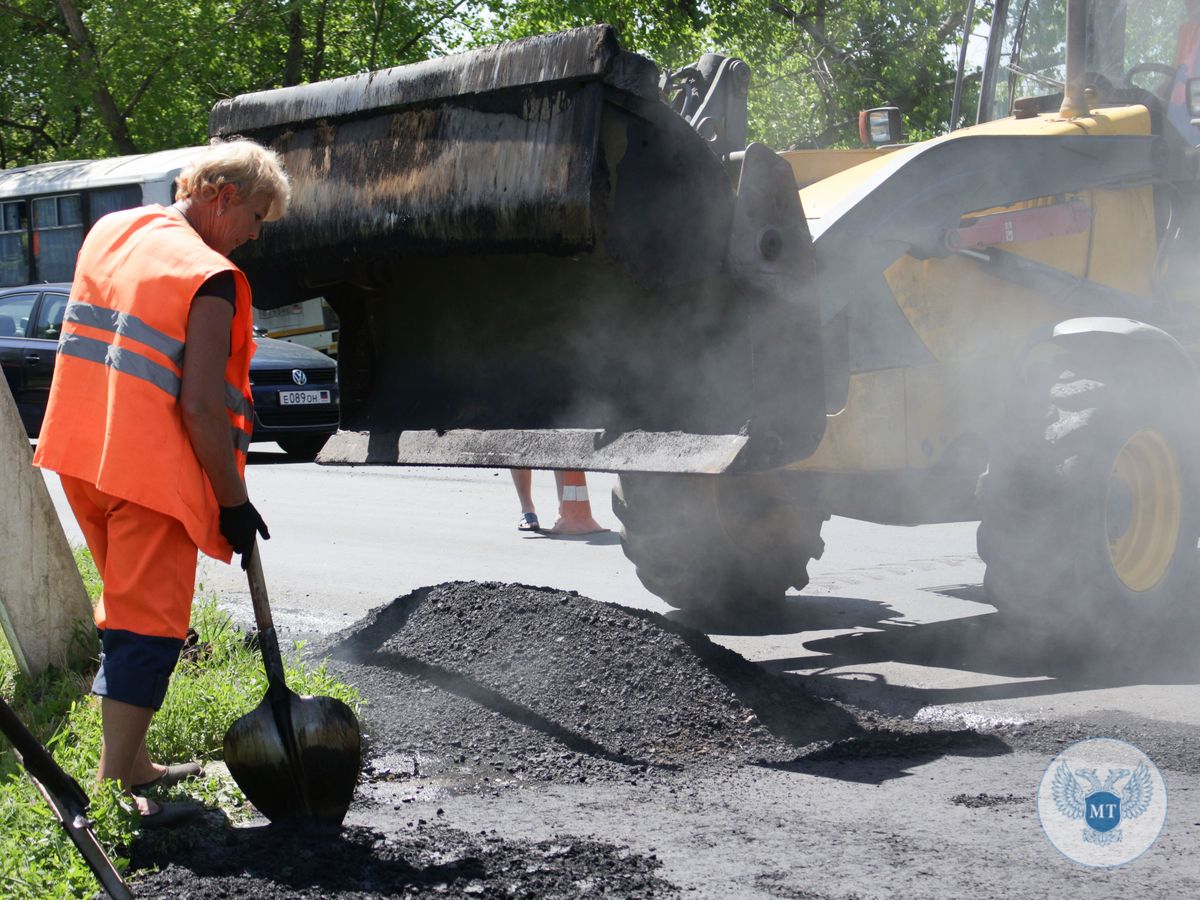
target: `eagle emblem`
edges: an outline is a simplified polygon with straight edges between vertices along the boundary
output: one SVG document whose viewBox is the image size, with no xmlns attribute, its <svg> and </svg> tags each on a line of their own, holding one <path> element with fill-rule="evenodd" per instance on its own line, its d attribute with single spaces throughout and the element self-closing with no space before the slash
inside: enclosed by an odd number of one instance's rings
<svg viewBox="0 0 1200 900">
<path fill-rule="evenodd" d="M 1073 820 L 1082 819 L 1086 827 L 1083 832 L 1084 842 L 1102 845 L 1114 844 L 1123 840 L 1119 826 L 1123 819 L 1134 819 L 1145 813 L 1150 806 L 1153 795 L 1153 783 L 1149 767 L 1143 761 L 1131 772 L 1126 768 L 1109 769 L 1104 781 L 1100 781 L 1096 769 L 1080 768 L 1073 772 L 1064 758 L 1055 772 L 1052 785 L 1052 795 L 1057 808 L 1062 815 Z M 1118 782 L 1128 778 L 1118 795 Z"/>
</svg>

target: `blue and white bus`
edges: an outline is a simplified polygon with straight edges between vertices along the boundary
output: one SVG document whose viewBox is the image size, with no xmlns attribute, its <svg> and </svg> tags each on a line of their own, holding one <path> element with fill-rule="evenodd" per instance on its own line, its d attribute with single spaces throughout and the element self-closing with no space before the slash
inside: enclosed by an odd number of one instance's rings
<svg viewBox="0 0 1200 900">
<path fill-rule="evenodd" d="M 168 205 L 173 202 L 176 176 L 204 148 L 190 147 L 107 159 L 52 162 L 0 171 L 0 287 L 72 281 L 76 257 L 86 232 L 100 217 L 112 211 L 154 203 Z M 269 335 L 309 346 L 335 357 L 337 349 L 337 319 L 331 308 L 320 298 L 267 311 L 255 310 L 255 322 Z"/>
</svg>

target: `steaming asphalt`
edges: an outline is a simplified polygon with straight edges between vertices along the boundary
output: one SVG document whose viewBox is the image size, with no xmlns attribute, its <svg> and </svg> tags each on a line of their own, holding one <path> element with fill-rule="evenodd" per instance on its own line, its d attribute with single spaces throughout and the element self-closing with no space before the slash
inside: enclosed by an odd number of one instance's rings
<svg viewBox="0 0 1200 900">
<path fill-rule="evenodd" d="M 1053 659 L 1022 659 L 1021 643 L 982 600 L 983 566 L 974 551 L 974 523 L 899 528 L 835 518 L 825 526 L 826 553 L 810 566 L 812 581 L 782 620 L 761 624 L 695 621 L 673 613 L 739 653 L 776 671 L 817 675 L 824 691 L 883 711 L 928 721 L 980 725 L 1127 715 L 1200 727 L 1200 661 L 1181 669 L 1177 660 L 1163 665 L 1147 647 L 1145 671 L 1076 678 L 1058 669 Z M 277 625 L 287 638 L 332 632 L 360 619 L 369 610 L 417 588 L 452 580 L 515 582 L 574 590 L 594 599 L 667 614 L 671 608 L 643 588 L 613 533 L 566 539 L 517 533 L 515 493 L 507 470 L 387 468 L 340 468 L 290 462 L 271 444 L 254 445 L 248 477 L 252 497 L 271 528 L 272 538 L 261 547 Z M 249 598 L 240 569 L 202 558 L 199 581 L 218 594 L 240 620 L 251 621 Z M 608 503 L 615 476 L 594 473 L 587 478 L 594 516 L 603 526 L 619 527 Z M 554 522 L 555 498 L 552 474 L 536 472 L 532 489 L 543 526 Z M 47 480 L 70 541 L 83 542 L 55 478 Z"/>
</svg>

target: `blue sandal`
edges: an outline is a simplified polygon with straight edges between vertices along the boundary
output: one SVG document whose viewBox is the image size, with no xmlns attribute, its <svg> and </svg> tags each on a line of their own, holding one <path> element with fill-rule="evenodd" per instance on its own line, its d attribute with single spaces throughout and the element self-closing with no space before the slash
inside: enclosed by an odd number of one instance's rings
<svg viewBox="0 0 1200 900">
<path fill-rule="evenodd" d="M 522 513 L 517 526 L 519 531 L 540 531 L 540 526 L 536 513 L 529 512 Z"/>
</svg>

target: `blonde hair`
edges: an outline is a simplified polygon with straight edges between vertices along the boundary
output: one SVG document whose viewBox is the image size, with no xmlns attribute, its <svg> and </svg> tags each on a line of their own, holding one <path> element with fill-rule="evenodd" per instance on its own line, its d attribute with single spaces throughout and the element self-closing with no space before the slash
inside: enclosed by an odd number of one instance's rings
<svg viewBox="0 0 1200 900">
<path fill-rule="evenodd" d="M 225 141 L 215 141 L 181 172 L 178 178 L 175 197 L 177 201 L 194 197 L 203 201 L 212 201 L 224 184 L 230 183 L 236 186 L 238 203 L 256 195 L 266 195 L 271 201 L 266 220 L 275 221 L 285 214 L 290 198 L 290 186 L 280 158 L 276 152 L 248 139 L 239 138 Z"/>
</svg>

